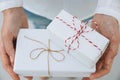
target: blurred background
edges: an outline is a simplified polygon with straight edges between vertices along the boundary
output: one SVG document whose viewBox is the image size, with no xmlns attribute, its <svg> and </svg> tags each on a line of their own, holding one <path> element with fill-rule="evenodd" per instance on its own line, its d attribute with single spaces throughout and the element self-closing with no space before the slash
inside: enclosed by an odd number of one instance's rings
<svg viewBox="0 0 120 80">
<path fill-rule="evenodd" d="M 120 56 L 120 47 L 118 53 L 118 54 L 115 59 L 113 65 L 113 66 L 110 73 L 103 77 L 99 79 L 96 80 L 120 80 L 120 58 L 119 60 Z M 4 69 L 2 65 L 2 63 L 0 60 L 0 80 L 12 80 L 10 76 L 8 74 Z M 68 78 L 51 78 L 48 80 L 81 80 L 81 78 L 76 78 L 72 79 Z M 1 28 L 3 17 L 1 13 L 0 14 L 0 31 L 1 29 Z M 29 24 L 30 28 L 34 28 L 34 26 L 33 22 L 29 20 Z M 40 79 L 35 77 L 34 80 L 40 80 Z M 25 78 L 21 77 L 21 80 L 25 80 Z"/>
</svg>

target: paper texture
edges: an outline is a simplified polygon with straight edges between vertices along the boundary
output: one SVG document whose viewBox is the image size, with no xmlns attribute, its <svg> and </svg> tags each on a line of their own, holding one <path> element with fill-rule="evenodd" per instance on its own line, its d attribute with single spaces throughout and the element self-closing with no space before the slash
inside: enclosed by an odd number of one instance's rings
<svg viewBox="0 0 120 80">
<path fill-rule="evenodd" d="M 93 67 L 102 55 L 104 52 L 109 42 L 109 40 L 91 28 L 87 26 L 86 28 L 82 30 L 80 29 L 81 27 L 81 21 L 76 18 L 65 11 L 64 10 L 59 14 L 58 15 L 52 22 L 48 27 L 47 29 L 51 32 L 51 38 L 54 42 L 55 43 L 58 45 L 59 45 L 59 47 L 63 48 L 67 51 L 68 51 L 68 47 L 65 46 L 66 44 L 72 46 L 69 48 L 78 48 L 75 50 L 70 50 L 69 54 L 70 54 L 74 57 L 80 62 L 81 62 L 85 65 L 90 68 Z M 76 32 L 79 31 L 85 31 L 79 35 L 80 34 Z M 74 40 L 75 36 L 79 37 L 75 40 Z M 84 26 L 83 22 L 82 25 Z M 75 28 L 76 30 L 73 29 Z M 72 42 L 73 40 L 73 43 L 70 42 Z M 74 28 L 71 28 L 72 27 Z M 66 41 L 68 42 L 65 42 Z"/>
<path fill-rule="evenodd" d="M 48 71 L 48 52 L 47 51 L 43 51 L 43 53 L 42 53 L 35 59 L 34 60 L 30 58 L 30 54 L 32 50 L 32 57 L 33 57 L 37 56 L 40 52 L 39 48 L 47 48 L 42 45 L 41 45 L 34 40 L 40 41 L 46 45 L 48 48 L 48 41 L 50 38 L 50 34 L 48 30 L 40 29 L 21 29 L 18 36 L 17 41 L 16 53 L 15 58 L 14 71 L 18 74 L 26 76 L 49 76 Z M 77 61 L 71 56 L 64 51 L 60 52 L 60 53 L 64 54 L 65 58 L 63 61 L 58 61 L 54 60 L 52 56 L 53 56 L 59 60 L 63 58 L 63 55 L 57 54 L 59 53 L 53 52 L 49 53 L 50 54 L 49 59 L 49 67 L 50 75 L 54 77 L 87 77 L 92 73 L 95 71 L 95 66 L 92 68 L 88 68 L 86 67 L 82 64 Z M 50 48 L 53 50 L 61 50 L 64 48 L 60 48 L 56 46 L 52 40 L 50 40 Z"/>
</svg>

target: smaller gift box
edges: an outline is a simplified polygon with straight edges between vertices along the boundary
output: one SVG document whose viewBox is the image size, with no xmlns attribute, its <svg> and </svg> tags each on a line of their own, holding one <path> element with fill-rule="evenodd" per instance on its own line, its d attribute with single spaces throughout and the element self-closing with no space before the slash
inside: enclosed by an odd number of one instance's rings
<svg viewBox="0 0 120 80">
<path fill-rule="evenodd" d="M 55 18 L 47 28 L 51 33 L 51 38 L 54 42 L 56 44 L 60 47 L 65 49 L 66 52 L 70 54 L 76 59 L 80 62 L 81 62 L 90 68 L 93 67 L 102 55 L 107 47 L 109 42 L 109 40 L 103 36 L 93 29 L 88 26 L 84 23 L 78 19 L 76 18 L 78 17 L 73 16 L 66 12 L 67 11 L 62 10 Z M 96 26 L 98 25 L 94 22 Z"/>
<path fill-rule="evenodd" d="M 89 69 L 82 64 L 77 61 L 71 56 L 64 51 L 63 48 L 60 48 L 56 46 L 52 40 L 50 40 L 50 34 L 48 30 L 40 29 L 21 29 L 18 36 L 17 41 L 16 51 L 15 58 L 14 66 L 14 70 L 17 74 L 25 76 L 44 76 L 61 77 L 87 77 L 92 73 L 95 71 L 95 65 L 94 67 Z"/>
</svg>

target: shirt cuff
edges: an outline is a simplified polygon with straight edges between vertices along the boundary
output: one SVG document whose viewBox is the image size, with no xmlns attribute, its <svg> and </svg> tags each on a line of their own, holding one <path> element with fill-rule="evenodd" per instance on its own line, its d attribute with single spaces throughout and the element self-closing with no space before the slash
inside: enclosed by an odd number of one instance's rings
<svg viewBox="0 0 120 80">
<path fill-rule="evenodd" d="M 119 27 L 120 25 L 120 13 L 114 10 L 107 7 L 97 7 L 95 13 L 101 14 L 105 14 L 113 17 L 117 19 L 119 23 Z"/>
<path fill-rule="evenodd" d="M 0 11 L 1 11 L 11 8 L 18 7 L 22 7 L 23 5 L 23 0 L 6 0 L 8 1 L 4 1 L 0 2 Z"/>
</svg>

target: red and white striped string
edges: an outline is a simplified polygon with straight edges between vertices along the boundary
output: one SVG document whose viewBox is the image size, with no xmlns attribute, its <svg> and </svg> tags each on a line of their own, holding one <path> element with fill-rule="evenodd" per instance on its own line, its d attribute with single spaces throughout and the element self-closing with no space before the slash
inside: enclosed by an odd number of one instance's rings
<svg viewBox="0 0 120 80">
<path fill-rule="evenodd" d="M 85 30 L 87 27 L 87 22 L 86 24 L 81 21 L 80 20 L 80 25 L 78 30 L 75 23 L 75 19 L 77 19 L 76 15 L 75 17 L 74 15 L 72 18 L 72 25 L 68 23 L 61 18 L 60 17 L 56 17 L 56 19 L 57 19 L 63 23 L 68 27 L 72 29 L 77 33 L 72 36 L 68 37 L 65 41 L 65 48 L 66 46 L 68 50 L 68 54 L 70 50 L 75 50 L 80 47 L 80 43 L 79 36 L 83 37 L 83 38 L 89 42 L 89 43 L 95 47 L 102 53 L 102 50 L 95 44 L 91 41 L 85 36 L 84 37 L 83 33 L 88 33 L 94 31 L 97 27 L 98 29 L 98 24 L 94 21 L 91 22 L 94 23 L 96 28 L 94 29 L 93 29 L 86 31 Z M 75 40 L 77 42 L 77 46 L 75 48 L 71 48 L 72 44 L 74 44 Z M 71 40 L 70 44 L 66 43 Z"/>
</svg>

